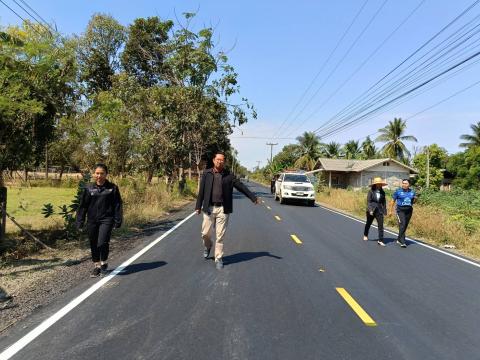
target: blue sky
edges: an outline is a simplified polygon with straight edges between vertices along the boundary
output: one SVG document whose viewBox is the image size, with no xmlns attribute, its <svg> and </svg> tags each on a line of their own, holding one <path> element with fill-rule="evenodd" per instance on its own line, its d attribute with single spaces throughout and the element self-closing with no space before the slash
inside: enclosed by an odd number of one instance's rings
<svg viewBox="0 0 480 360">
<path fill-rule="evenodd" d="M 233 146 L 238 150 L 241 163 L 251 169 L 259 160 L 264 166 L 271 153 L 265 142 L 275 142 L 274 153 L 280 151 L 283 145 L 295 142 L 294 138 L 304 131 L 314 130 L 342 109 L 470 5 L 473 1 L 455 0 L 405 0 L 401 1 L 369 0 L 346 36 L 321 73 L 318 72 L 365 1 L 269 1 L 169 1 L 113 1 L 91 0 L 75 2 L 66 1 L 28 0 L 28 4 L 48 21 L 54 22 L 62 34 L 81 33 L 94 12 L 109 13 L 126 26 L 138 17 L 156 16 L 171 19 L 185 11 L 198 12 L 194 25 L 198 28 L 205 26 L 214 26 L 220 49 L 231 49 L 228 54 L 231 63 L 238 72 L 242 95 L 253 102 L 258 112 L 258 118 L 235 130 L 231 137 Z M 444 103 L 408 120 L 407 133 L 417 136 L 418 143 L 410 145 L 421 146 L 437 142 L 451 153 L 458 151 L 459 135 L 470 132 L 470 124 L 480 121 L 480 84 Z M 466 87 L 480 79 L 480 63 L 443 82 L 438 86 L 351 129 L 322 140 L 344 143 L 351 139 L 360 139 L 375 132 L 395 117 L 407 118 Z M 383 41 L 419 4 L 417 10 L 345 86 L 326 102 L 331 95 Z M 305 103 L 301 103 L 289 118 L 296 103 L 318 73 L 318 77 L 304 100 L 310 99 L 313 93 L 319 91 L 304 111 L 299 113 Z M 19 23 L 19 19 L 0 3 L 0 22 L 2 26 Z M 378 15 L 352 48 L 353 42 L 381 6 Z M 480 4 L 469 13 L 469 18 L 480 14 Z M 287 137 L 292 139 L 268 139 L 278 133 L 278 137 Z M 9 5 L 18 9 L 12 0 L 3 0 Z M 351 46 L 350 51 L 341 64 L 338 63 Z M 338 69 L 327 79 L 328 75 L 338 65 Z M 263 137 L 253 140 L 247 136 Z M 286 125 L 278 131 L 284 121 Z"/>
</svg>

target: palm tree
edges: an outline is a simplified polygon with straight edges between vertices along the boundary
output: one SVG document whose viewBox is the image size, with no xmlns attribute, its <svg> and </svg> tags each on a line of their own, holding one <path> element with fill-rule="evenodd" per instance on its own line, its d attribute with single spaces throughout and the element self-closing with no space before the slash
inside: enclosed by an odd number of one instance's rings
<svg viewBox="0 0 480 360">
<path fill-rule="evenodd" d="M 324 151 L 327 158 L 337 158 L 341 156 L 341 144 L 333 141 L 325 145 Z"/>
<path fill-rule="evenodd" d="M 360 156 L 361 152 L 361 149 L 359 145 L 359 141 L 351 140 L 344 145 L 344 149 L 345 157 L 348 159 L 356 159 Z"/>
<path fill-rule="evenodd" d="M 473 132 L 473 135 L 467 134 L 462 135 L 459 137 L 463 140 L 469 141 L 467 142 L 459 144 L 460 147 L 464 147 L 469 148 L 473 146 L 480 146 L 480 121 L 475 125 L 476 124 L 471 124 L 470 126 Z"/>
<path fill-rule="evenodd" d="M 385 142 L 385 143 L 381 150 L 386 156 L 402 161 L 406 158 L 408 158 L 410 154 L 403 141 L 412 141 L 417 142 L 417 140 L 414 136 L 408 135 L 404 135 L 406 128 L 406 121 L 404 121 L 400 118 L 394 118 L 394 121 L 389 121 L 388 125 L 383 128 L 379 129 L 380 134 L 376 139 L 376 141 Z"/>
<path fill-rule="evenodd" d="M 375 157 L 377 152 L 374 141 L 369 137 L 371 136 L 367 136 L 367 138 L 363 141 L 361 146 L 362 148 L 363 155 L 365 159 L 371 159 Z"/>
<path fill-rule="evenodd" d="M 299 142 L 300 152 L 300 156 L 295 163 L 295 166 L 304 169 L 309 170 L 313 170 L 317 160 L 321 154 L 321 147 L 320 138 L 313 132 L 306 132 L 301 136 L 297 137 L 297 141 Z"/>
</svg>

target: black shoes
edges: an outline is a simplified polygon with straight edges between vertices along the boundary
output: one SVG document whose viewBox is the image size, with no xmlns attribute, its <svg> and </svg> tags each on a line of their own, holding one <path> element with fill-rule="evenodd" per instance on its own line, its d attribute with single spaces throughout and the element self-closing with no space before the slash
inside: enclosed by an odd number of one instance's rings
<svg viewBox="0 0 480 360">
<path fill-rule="evenodd" d="M 101 268 L 101 275 L 107 275 L 109 271 L 107 270 L 108 268 L 108 264 L 106 263 L 104 264 L 102 264 L 100 270 Z"/>
<path fill-rule="evenodd" d="M 203 255 L 204 259 L 208 259 L 211 249 L 212 248 L 204 248 Z"/>
<path fill-rule="evenodd" d="M 99 277 L 101 273 L 101 268 L 99 267 L 95 267 L 92 271 L 90 275 L 90 277 L 94 278 L 95 277 Z"/>
<path fill-rule="evenodd" d="M 223 269 L 224 265 L 223 263 L 223 259 L 221 258 L 217 259 L 216 259 L 215 263 L 216 265 L 216 269 L 219 270 Z"/>
</svg>

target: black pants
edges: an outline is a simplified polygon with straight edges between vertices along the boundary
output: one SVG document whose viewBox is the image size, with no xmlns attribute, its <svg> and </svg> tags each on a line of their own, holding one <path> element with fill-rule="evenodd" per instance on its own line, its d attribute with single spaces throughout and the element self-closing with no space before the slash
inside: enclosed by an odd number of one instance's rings
<svg viewBox="0 0 480 360">
<path fill-rule="evenodd" d="M 383 241 L 384 237 L 384 231 L 383 227 L 384 219 L 384 215 L 377 209 L 376 208 L 372 216 L 367 210 L 366 214 L 367 220 L 365 225 L 364 234 L 366 236 L 368 236 L 368 233 L 371 225 L 374 219 L 378 220 L 377 221 L 378 229 L 378 237 L 380 241 Z"/>
<path fill-rule="evenodd" d="M 113 224 L 97 223 L 87 223 L 87 230 L 91 248 L 92 260 L 94 262 L 107 261 L 109 253 L 109 243 L 113 226 Z"/>
<path fill-rule="evenodd" d="M 275 192 L 275 181 L 271 181 L 271 194 L 274 194 Z"/>
<path fill-rule="evenodd" d="M 414 209 L 410 206 L 406 207 L 397 207 L 397 217 L 399 224 L 399 232 L 397 240 L 402 244 L 406 243 L 405 242 L 405 233 L 411 218 L 412 216 L 413 210 Z"/>
</svg>

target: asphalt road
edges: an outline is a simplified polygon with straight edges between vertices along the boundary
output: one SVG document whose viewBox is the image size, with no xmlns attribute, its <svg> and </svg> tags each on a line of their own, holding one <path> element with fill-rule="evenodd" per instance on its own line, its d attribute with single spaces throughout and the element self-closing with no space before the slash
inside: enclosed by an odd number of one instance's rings
<svg viewBox="0 0 480 360">
<path fill-rule="evenodd" d="M 264 203 L 257 206 L 236 192 L 225 244 L 225 268 L 216 271 L 213 260 L 203 260 L 200 236 L 201 216 L 192 216 L 116 276 L 110 278 L 81 303 L 30 341 L 11 358 L 13 359 L 328 359 L 480 359 L 480 268 L 414 243 L 402 250 L 387 233 L 387 247 L 379 247 L 374 240 L 376 229 L 371 230 L 372 241 L 362 241 L 363 224 L 317 206 L 281 205 L 274 201 L 265 188 L 249 183 L 250 187 L 263 196 Z M 12 329 L 0 341 L 0 360 L 8 357 L 4 350 L 96 283 L 98 279 L 87 280 L 54 303 Z M 374 324 L 366 324 L 336 288 L 343 288 L 369 317 Z M 161 231 L 151 239 L 160 237 Z"/>
</svg>

